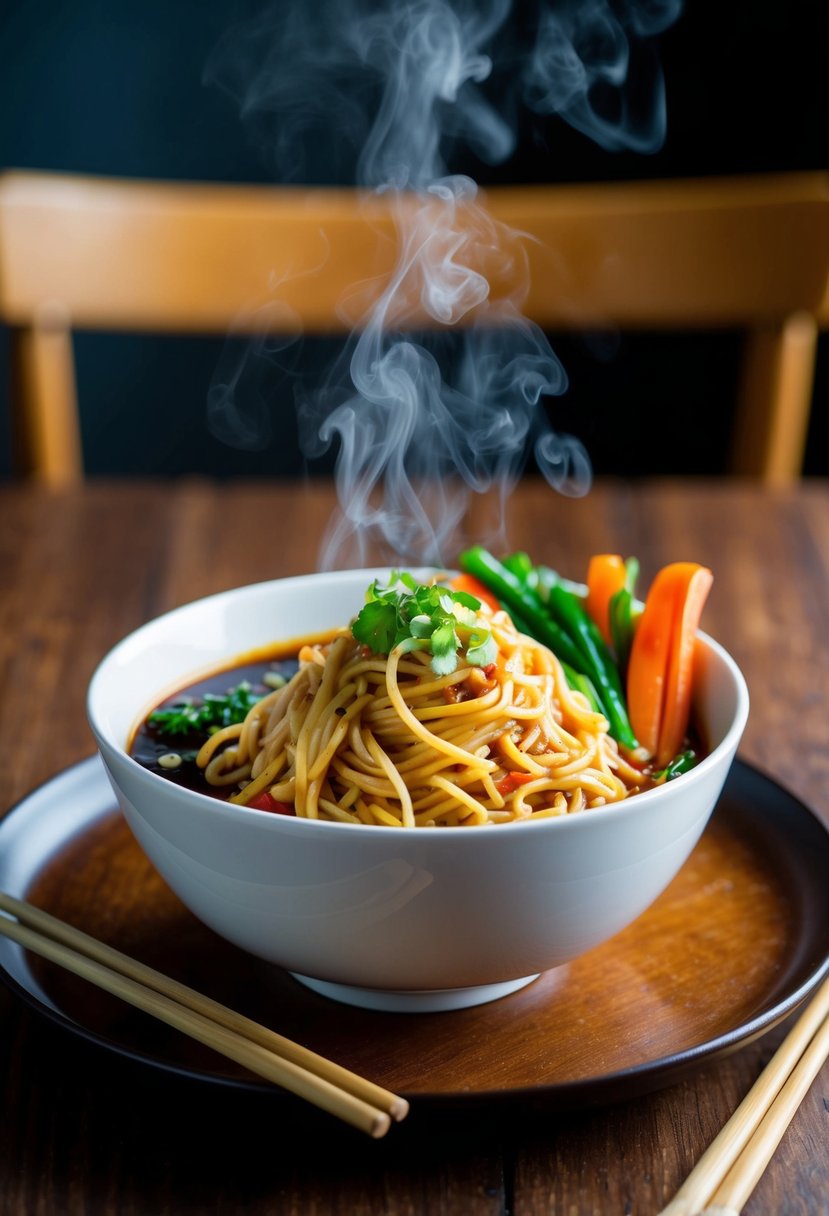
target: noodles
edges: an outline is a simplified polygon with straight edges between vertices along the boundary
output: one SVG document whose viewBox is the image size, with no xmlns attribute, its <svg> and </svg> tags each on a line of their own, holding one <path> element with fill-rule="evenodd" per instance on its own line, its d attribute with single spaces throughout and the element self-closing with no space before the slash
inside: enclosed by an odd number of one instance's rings
<svg viewBox="0 0 829 1216">
<path fill-rule="evenodd" d="M 495 644 L 495 661 L 483 666 L 461 664 L 446 674 L 436 674 L 428 648 L 396 643 L 387 656 L 373 653 L 346 628 L 336 631 L 327 642 L 302 647 L 297 675 L 254 705 L 243 722 L 215 733 L 196 757 L 210 785 L 237 785 L 230 801 L 243 805 L 266 790 L 279 802 L 292 804 L 297 816 L 342 822 L 410 827 L 483 825 L 564 815 L 626 799 L 649 779 L 623 756 L 609 734 L 606 718 L 592 710 L 585 695 L 569 688 L 561 664 L 547 648 L 517 630 L 508 614 L 481 609 Z"/>
</svg>

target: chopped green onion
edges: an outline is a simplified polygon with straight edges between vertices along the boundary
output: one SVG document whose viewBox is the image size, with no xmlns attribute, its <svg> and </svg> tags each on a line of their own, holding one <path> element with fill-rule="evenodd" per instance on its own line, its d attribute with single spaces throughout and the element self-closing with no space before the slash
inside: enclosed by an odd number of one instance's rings
<svg viewBox="0 0 829 1216">
<path fill-rule="evenodd" d="M 156 710 L 148 716 L 147 724 L 163 735 L 184 736 L 196 733 L 212 734 L 224 727 L 243 722 L 252 707 L 261 699 L 261 695 L 253 692 L 251 686 L 246 680 L 223 695 L 208 693 L 202 698 L 184 698 L 170 705 Z"/>
</svg>

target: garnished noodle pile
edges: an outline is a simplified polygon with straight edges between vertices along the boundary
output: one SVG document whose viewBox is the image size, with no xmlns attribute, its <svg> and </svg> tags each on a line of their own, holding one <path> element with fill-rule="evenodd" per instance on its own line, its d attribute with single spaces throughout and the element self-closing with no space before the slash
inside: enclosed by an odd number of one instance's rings
<svg viewBox="0 0 829 1216">
<path fill-rule="evenodd" d="M 439 677 L 432 672 L 429 652 L 397 648 L 387 657 L 372 654 L 344 628 L 326 642 L 302 647 L 296 676 L 252 707 L 244 723 L 218 731 L 202 748 L 196 760 L 211 785 L 239 785 L 230 800 L 242 804 L 267 789 L 275 800 L 294 805 L 297 816 L 349 822 L 398 826 L 471 825 L 559 816 L 625 799 L 648 779 L 620 754 L 603 715 L 593 712 L 584 696 L 568 687 L 559 661 L 546 647 L 518 632 L 505 612 L 489 617 L 498 652 L 496 662 L 485 669 L 462 665 L 452 674 Z"/>
</svg>

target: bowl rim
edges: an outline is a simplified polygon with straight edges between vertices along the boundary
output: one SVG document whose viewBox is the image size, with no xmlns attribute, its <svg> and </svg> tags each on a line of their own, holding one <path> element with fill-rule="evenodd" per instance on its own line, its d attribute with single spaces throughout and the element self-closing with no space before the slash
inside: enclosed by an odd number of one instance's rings
<svg viewBox="0 0 829 1216">
<path fill-rule="evenodd" d="M 400 833 L 389 825 L 354 824 L 274 814 L 240 804 L 234 804 L 170 782 L 138 763 L 128 752 L 124 743 L 116 740 L 100 725 L 94 704 L 106 671 L 115 663 L 121 653 L 167 623 L 194 610 L 217 606 L 242 594 L 266 593 L 271 588 L 314 582 L 344 582 L 365 575 L 367 587 L 375 577 L 387 576 L 396 567 L 382 566 L 329 571 L 319 571 L 244 584 L 203 596 L 172 608 L 137 626 L 112 646 L 98 662 L 87 685 L 86 714 L 96 742 L 105 741 L 135 773 L 159 791 L 202 804 L 229 820 L 258 822 L 272 825 L 267 830 L 287 834 L 321 831 L 331 840 L 331 832 L 352 832 L 359 829 L 362 837 L 400 838 Z M 730 751 L 735 754 L 748 719 L 750 699 L 746 679 L 732 655 L 708 633 L 698 629 L 696 638 L 723 664 L 735 685 L 736 711 L 723 739 L 688 773 L 676 778 L 684 789 L 721 763 Z M 626 799 L 575 814 L 535 820 L 515 820 L 495 825 L 495 837 L 518 830 L 559 831 L 575 830 L 577 824 L 597 824 L 634 815 L 677 788 L 674 782 L 644 791 Z M 407 836 L 414 839 L 459 839 L 459 833 L 441 825 L 419 827 Z M 444 568 L 416 566 L 410 569 L 413 575 L 443 573 Z M 462 837 L 490 838 L 493 831 L 461 832 Z M 191 673 L 193 679 L 212 668 L 209 663 Z M 191 677 L 184 675 L 180 686 L 185 686 Z M 276 643 L 292 639 L 274 639 Z M 233 654 L 227 657 L 233 666 Z M 245 655 L 244 647 L 236 654 Z M 217 657 L 217 664 L 226 661 Z"/>
</svg>

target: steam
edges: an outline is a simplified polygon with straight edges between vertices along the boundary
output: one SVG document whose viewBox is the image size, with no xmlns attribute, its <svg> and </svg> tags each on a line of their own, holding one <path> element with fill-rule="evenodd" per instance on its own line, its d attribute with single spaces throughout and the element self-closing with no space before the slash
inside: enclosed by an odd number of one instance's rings
<svg viewBox="0 0 829 1216">
<path fill-rule="evenodd" d="M 652 39 L 676 21 L 681 9 L 680 0 L 646 0 L 640 3 L 611 4 L 608 0 L 565 0 L 542 11 L 536 40 L 524 76 L 524 101 L 539 114 L 556 114 L 609 151 L 633 150 L 642 153 L 656 153 L 664 142 L 666 127 L 664 79 Z"/>
<path fill-rule="evenodd" d="M 552 430 L 544 401 L 566 391 L 567 375 L 541 329 L 521 314 L 529 279 L 522 237 L 494 220 L 471 177 L 450 172 L 444 158 L 458 140 L 491 164 L 506 160 L 514 149 L 515 133 L 483 90 L 493 73 L 492 51 L 510 13 L 511 0 L 387 0 L 384 4 L 331 0 L 267 8 L 223 40 L 207 68 L 207 78 L 237 96 L 242 112 L 274 155 L 282 181 L 311 174 L 299 151 L 313 152 L 323 128 L 334 157 L 352 156 L 357 184 L 391 204 L 399 236 L 400 259 L 382 294 L 359 321 L 322 387 L 312 392 L 298 385 L 300 443 L 312 461 L 337 444 L 335 475 L 340 509 L 323 543 L 319 567 L 363 564 L 370 548 L 402 563 L 447 563 L 457 551 L 471 495 L 497 491 L 502 507 L 531 456 L 548 483 L 561 494 L 583 495 L 592 481 L 589 457 L 578 440 Z M 664 96 L 657 62 L 641 45 L 670 24 L 679 8 L 668 0 L 610 6 L 602 0 L 569 0 L 540 12 L 534 43 L 510 82 L 528 107 L 557 115 L 611 149 L 655 150 L 664 136 Z M 210 423 L 222 438 L 257 447 L 267 434 L 269 409 L 261 388 L 261 342 L 217 375 L 208 402 Z M 627 85 L 633 52 L 647 65 L 648 106 Z M 502 536 L 478 536 L 491 545 Z"/>
</svg>

